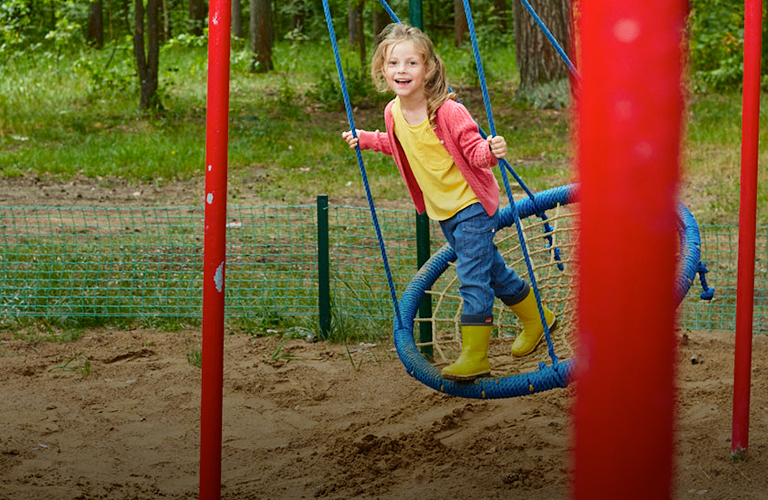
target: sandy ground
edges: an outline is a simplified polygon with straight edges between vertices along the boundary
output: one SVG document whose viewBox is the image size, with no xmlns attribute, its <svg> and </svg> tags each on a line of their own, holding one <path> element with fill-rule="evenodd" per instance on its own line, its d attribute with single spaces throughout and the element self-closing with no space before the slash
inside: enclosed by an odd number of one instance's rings
<svg viewBox="0 0 768 500">
<path fill-rule="evenodd" d="M 555 499 L 568 497 L 570 408 L 575 386 L 515 399 L 485 401 L 459 399 L 437 393 L 408 376 L 390 345 L 348 346 L 292 339 L 280 347 L 281 339 L 228 333 L 225 338 L 225 358 L 222 495 L 225 499 L 500 499 Z M 189 362 L 188 356 L 201 346 L 199 329 L 171 332 L 95 329 L 73 342 L 48 342 L 19 339 L 17 334 L 32 336 L 34 331 L 2 332 L 0 340 L 0 499 L 186 499 L 198 497 L 201 369 Z M 679 408 L 674 499 L 768 499 L 768 393 L 764 376 L 768 371 L 768 336 L 755 336 L 749 459 L 735 462 L 730 455 L 732 392 L 733 333 L 689 331 L 679 347 Z"/>
<path fill-rule="evenodd" d="M 290 340 L 281 347 L 281 339 L 228 333 L 225 338 L 224 410 L 222 462 L 222 499 L 372 499 L 467 500 L 512 498 L 536 500 L 568 498 L 571 419 L 569 415 L 575 387 L 514 399 L 487 401 L 465 400 L 439 394 L 408 376 L 390 345 L 348 346 Z M 74 342 L 48 342 L 29 338 L 51 337 L 50 332 L 26 329 L 0 332 L 0 500 L 185 499 L 198 497 L 201 370 L 188 360 L 201 346 L 200 329 L 171 332 L 148 330 L 93 329 Z M 733 333 L 687 332 L 678 345 L 678 423 L 674 499 L 761 500 L 768 498 L 768 335 L 754 337 L 749 459 L 734 461 L 730 455 L 733 373 Z M 168 202 L 188 206 L 197 203 L 202 183 L 137 184 L 118 179 L 103 181 L 79 178 L 63 183 L 44 178 L 4 179 L 0 202 L 7 205 L 142 206 Z"/>
</svg>

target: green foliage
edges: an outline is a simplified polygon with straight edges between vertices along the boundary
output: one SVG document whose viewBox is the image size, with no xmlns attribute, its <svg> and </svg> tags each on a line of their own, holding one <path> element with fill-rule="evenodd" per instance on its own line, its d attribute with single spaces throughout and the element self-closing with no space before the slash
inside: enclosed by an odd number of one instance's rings
<svg viewBox="0 0 768 500">
<path fill-rule="evenodd" d="M 695 90 L 704 92 L 710 90 L 721 91 L 736 88 L 740 84 L 742 76 L 744 16 L 744 2 L 739 0 L 692 0 L 690 20 L 690 44 L 692 80 Z"/>
<path fill-rule="evenodd" d="M 307 323 L 307 319 L 293 315 L 290 310 L 279 310 L 276 308 L 267 308 L 260 304 L 259 307 L 253 307 L 253 313 L 247 318 L 235 318 L 230 323 L 230 327 L 233 331 L 249 335 L 255 337 L 275 335 L 284 335 L 289 338 L 306 337 L 313 331 L 314 325 Z"/>
<path fill-rule="evenodd" d="M 374 103 L 389 99 L 385 94 L 380 94 L 373 84 L 368 69 L 347 64 L 344 70 L 344 77 L 352 107 L 363 106 L 369 106 Z M 338 110 L 344 108 L 343 96 L 335 67 L 327 67 L 320 75 L 319 82 L 312 87 L 307 93 L 308 97 L 318 102 L 325 110 Z"/>
<path fill-rule="evenodd" d="M 519 92 L 516 94 L 516 98 L 525 106 L 529 106 L 535 109 L 553 109 L 557 110 L 564 109 L 569 105 L 571 94 L 571 86 L 568 79 L 564 79 L 557 81 L 544 83 L 537 86 L 528 94 L 524 96 Z"/>
<path fill-rule="evenodd" d="M 277 32 L 281 33 L 285 33 L 284 38 L 289 41 L 297 41 L 298 39 L 309 40 L 315 40 L 327 34 L 321 3 L 310 0 L 288 0 L 276 3 L 277 17 Z"/>
<path fill-rule="evenodd" d="M 30 30 L 30 6 L 25 0 L 5 0 L 0 5 L 0 60 L 7 59 L 23 50 L 29 43 L 28 38 Z"/>
<path fill-rule="evenodd" d="M 51 42 L 58 58 L 64 49 L 82 42 L 82 30 L 81 25 L 74 21 L 66 15 L 66 11 L 57 11 L 55 29 L 47 32 L 44 39 Z"/>
<path fill-rule="evenodd" d="M 135 83 L 135 65 L 132 60 L 130 41 L 125 39 L 123 44 L 114 40 L 111 52 L 84 52 L 73 62 L 73 69 L 83 72 L 88 76 L 88 93 L 94 97 L 106 97 L 121 93 L 134 91 Z"/>
<path fill-rule="evenodd" d="M 182 33 L 166 42 L 163 46 L 163 50 L 171 50 L 177 48 L 202 48 L 208 46 L 208 29 L 206 28 L 203 35 L 195 35 L 187 33 Z"/>
</svg>

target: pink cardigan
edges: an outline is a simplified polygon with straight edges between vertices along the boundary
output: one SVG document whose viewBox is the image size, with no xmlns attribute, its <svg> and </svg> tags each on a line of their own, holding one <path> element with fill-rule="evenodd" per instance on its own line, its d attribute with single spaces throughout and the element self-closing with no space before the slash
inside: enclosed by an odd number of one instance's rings
<svg viewBox="0 0 768 500">
<path fill-rule="evenodd" d="M 437 109 L 435 134 L 452 157 L 458 168 L 487 213 L 492 216 L 497 210 L 499 205 L 499 185 L 491 169 L 497 162 L 486 141 L 481 137 L 477 125 L 466 108 L 456 101 L 448 100 Z M 401 145 L 394 134 L 394 119 L 390 109 L 394 101 L 390 101 L 385 110 L 386 133 L 362 131 L 358 133 L 360 149 L 370 149 L 392 156 L 404 180 L 418 212 L 422 214 L 425 210 L 423 194 L 415 178 Z"/>
</svg>

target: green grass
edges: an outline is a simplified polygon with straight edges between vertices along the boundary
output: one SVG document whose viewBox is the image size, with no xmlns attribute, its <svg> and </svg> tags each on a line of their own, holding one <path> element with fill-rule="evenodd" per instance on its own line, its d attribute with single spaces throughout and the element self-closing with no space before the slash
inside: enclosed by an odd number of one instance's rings
<svg viewBox="0 0 768 500">
<path fill-rule="evenodd" d="M 24 318 L 12 319 L 6 316 L 0 324 L 0 332 L 5 331 L 12 332 L 13 338 L 34 342 L 70 342 L 78 340 L 83 334 L 85 330 L 81 325 L 61 320 L 61 318 L 40 318 L 36 319 Z"/>
<path fill-rule="evenodd" d="M 699 223 L 725 224 L 738 225 L 741 179 L 741 94 L 723 94 L 694 95 L 690 100 L 682 177 L 684 182 L 681 195 L 684 201 L 690 205 Z M 768 192 L 767 186 L 768 172 L 763 168 L 758 170 L 757 217 L 758 225 L 768 224 Z M 765 146 L 768 139 L 768 121 L 766 115 L 767 96 L 763 94 L 761 103 L 759 165 L 765 164 L 768 159 L 768 151 Z"/>
<path fill-rule="evenodd" d="M 85 354 L 79 354 L 72 357 L 63 364 L 54 368 L 59 370 L 77 372 L 84 380 L 91 372 L 91 366 L 90 361 Z"/>
<path fill-rule="evenodd" d="M 200 368 L 202 367 L 202 348 L 198 345 L 192 345 L 189 340 L 187 336 L 185 336 L 184 339 L 187 352 L 187 360 L 190 365 Z"/>
<path fill-rule="evenodd" d="M 161 53 L 162 113 L 148 116 L 137 115 L 138 96 L 128 53 L 122 48 L 110 59 L 111 51 L 88 51 L 67 56 L 56 66 L 31 63 L 34 59 L 14 58 L 0 77 L 0 177 L 51 174 L 64 180 L 78 174 L 90 177 L 116 176 L 145 181 L 184 179 L 202 175 L 205 154 L 206 48 L 171 47 Z M 275 47 L 275 71 L 265 75 L 248 73 L 248 58 L 236 47 L 231 71 L 229 169 L 234 180 L 255 169 L 266 169 L 265 183 L 254 186 L 260 198 L 295 203 L 325 191 L 340 197 L 359 197 L 362 188 L 354 155 L 338 137 L 348 127 L 337 90 L 331 88 L 321 93 L 323 82 L 334 86 L 336 71 L 330 47 L 323 44 L 291 45 L 283 42 Z M 343 50 L 342 58 L 348 73 L 358 74 L 350 93 L 361 96 L 358 126 L 371 129 L 383 128 L 381 109 L 388 96 L 375 94 L 368 83 L 367 68 L 361 68 L 356 54 Z M 554 132 L 562 143 L 566 127 L 564 122 L 554 127 L 546 120 L 541 123 L 544 135 L 534 141 L 529 123 L 520 127 L 521 157 L 548 155 L 562 158 L 563 146 L 547 147 Z M 366 154 L 366 167 L 382 199 L 400 199 L 406 194 L 397 173 L 388 159 Z M 485 64 L 490 86 L 507 97 L 515 78 L 513 52 L 507 48 Z M 458 88 L 474 83 L 471 52 L 445 45 L 445 60 L 453 61 L 452 82 Z"/>
<path fill-rule="evenodd" d="M 137 86 L 128 49 L 77 52 L 56 61 L 39 54 L 10 60 L 0 78 L 0 177 L 49 174 L 65 180 L 75 175 L 106 178 L 117 177 L 160 183 L 202 176 L 205 153 L 205 116 L 207 83 L 206 48 L 170 46 L 161 53 L 162 113 L 139 116 Z M 337 74 L 330 47 L 316 43 L 293 45 L 283 42 L 275 47 L 276 71 L 266 74 L 249 74 L 247 53 L 238 46 L 233 49 L 230 93 L 229 166 L 234 204 L 244 188 L 262 200 L 289 204 L 305 203 L 321 192 L 345 199 L 360 199 L 363 192 L 357 161 L 338 135 L 348 127 L 334 84 Z M 738 94 L 692 95 L 689 106 L 682 196 L 705 222 L 735 223 L 737 219 L 741 100 Z M 497 128 L 508 140 L 510 163 L 532 189 L 538 190 L 570 181 L 571 156 L 568 111 L 522 109 L 513 96 L 518 77 L 511 43 L 497 43 L 483 55 Z M 450 82 L 481 124 L 487 129 L 471 51 L 438 41 L 438 49 L 448 64 Z M 375 94 L 366 86 L 367 68 L 361 68 L 357 55 L 342 47 L 342 57 L 348 73 L 358 75 L 351 93 L 366 97 L 356 99 L 356 126 L 369 129 L 383 128 L 381 109 L 388 96 Z M 407 194 L 390 159 L 367 151 L 363 156 L 373 192 L 379 200 L 407 200 Z M 760 188 L 761 220 L 767 215 L 765 188 Z M 764 168 L 758 185 L 766 186 Z M 768 131 L 763 125 L 762 144 Z"/>
</svg>

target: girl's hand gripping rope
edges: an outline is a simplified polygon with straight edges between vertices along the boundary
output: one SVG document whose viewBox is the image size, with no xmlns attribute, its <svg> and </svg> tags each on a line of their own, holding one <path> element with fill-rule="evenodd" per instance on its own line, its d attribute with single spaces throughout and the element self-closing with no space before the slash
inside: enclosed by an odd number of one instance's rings
<svg viewBox="0 0 768 500">
<path fill-rule="evenodd" d="M 487 137 L 487 141 L 490 149 L 493 155 L 498 159 L 502 159 L 506 156 L 507 152 L 507 147 L 505 139 L 501 136 L 491 136 Z"/>
<path fill-rule="evenodd" d="M 353 135 L 351 131 L 346 131 L 342 133 L 342 138 L 349 144 L 350 148 L 355 149 L 359 141 L 359 139 Z M 356 131 L 359 133 L 359 130 Z"/>
</svg>

